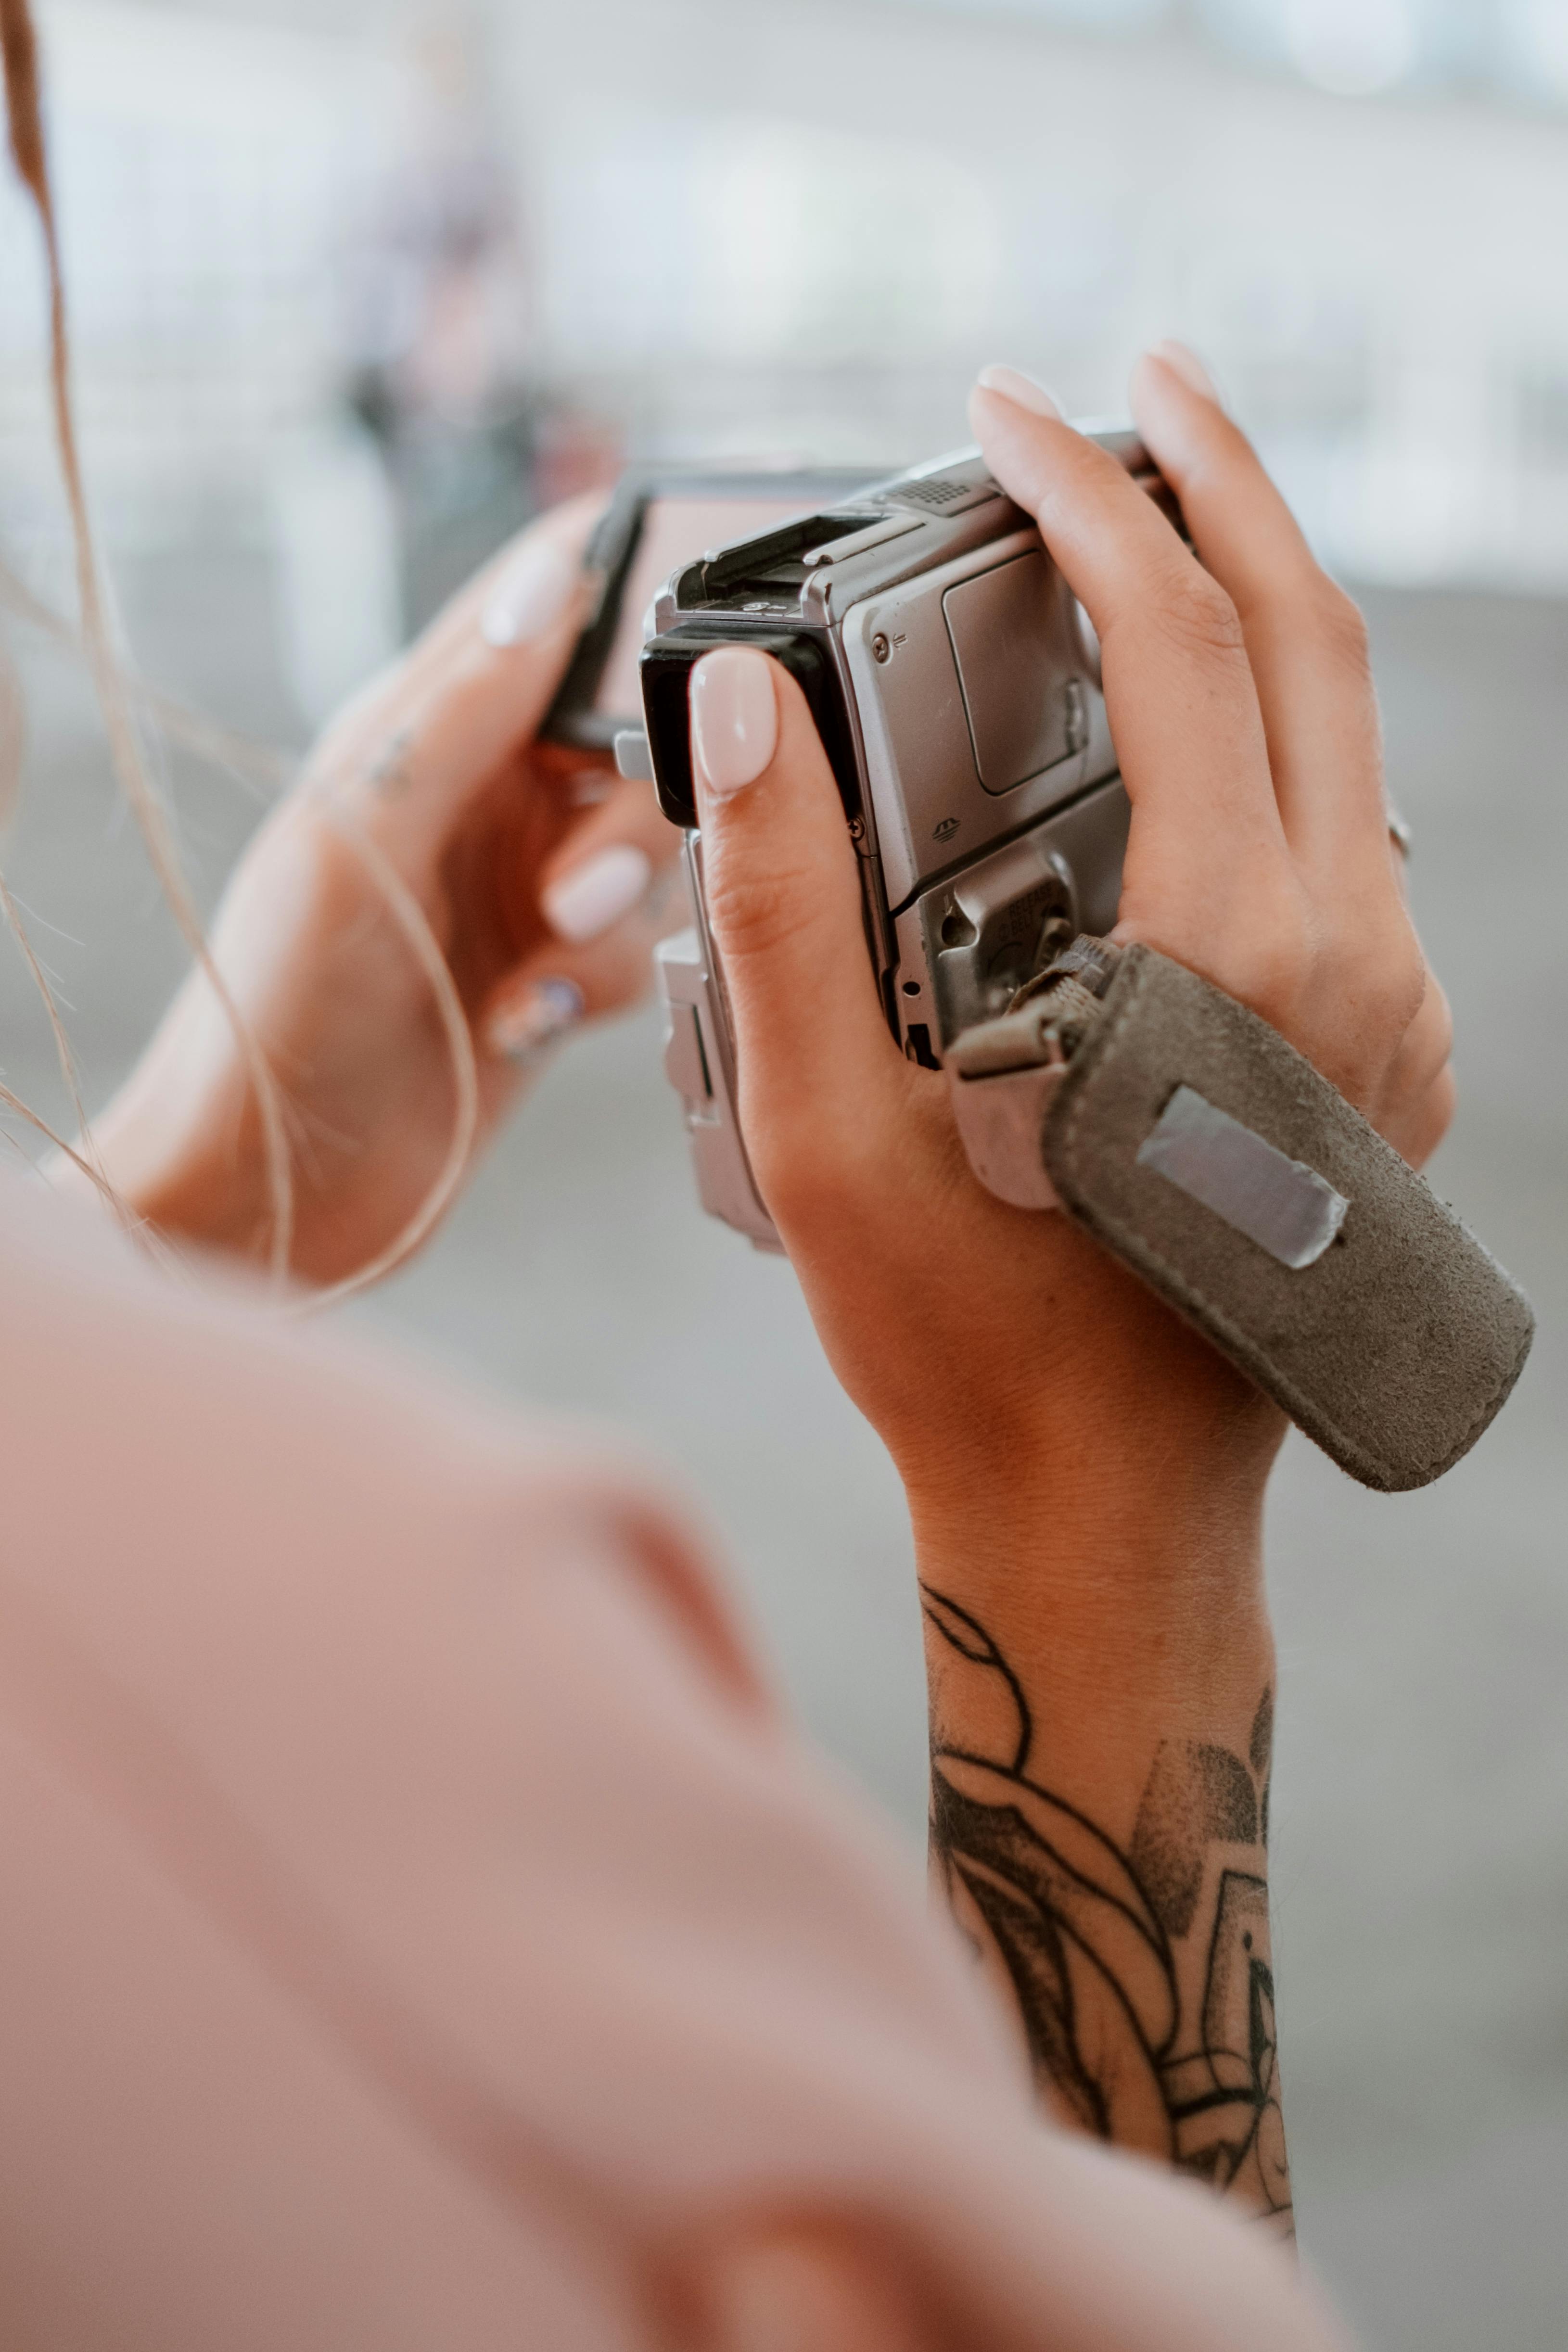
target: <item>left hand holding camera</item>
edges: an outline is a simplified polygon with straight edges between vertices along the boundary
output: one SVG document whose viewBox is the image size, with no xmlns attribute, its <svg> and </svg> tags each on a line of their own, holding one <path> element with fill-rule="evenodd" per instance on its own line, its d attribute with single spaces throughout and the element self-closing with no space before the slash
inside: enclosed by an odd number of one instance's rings
<svg viewBox="0 0 1568 2352">
<path fill-rule="evenodd" d="M 402 660 L 344 710 L 312 753 L 300 783 L 253 841 L 227 891 L 212 936 L 217 964 L 273 1067 L 284 1097 L 295 1165 L 294 1272 L 317 1284 L 347 1277 L 385 1248 L 419 1208 L 441 1169 L 454 1123 L 452 1051 L 425 973 L 387 904 L 387 875 L 415 900 L 447 960 L 479 1062 L 479 1140 L 492 1130 L 553 1044 L 582 1021 L 631 1004 L 649 984 L 651 947 L 668 924 L 663 887 L 679 848 L 646 784 L 623 782 L 534 740 L 576 642 L 585 596 L 581 558 L 599 502 L 584 499 L 538 521 L 461 593 Z M 138 1211 L 162 1231 L 248 1255 L 264 1255 L 271 1211 L 254 1099 L 230 1025 L 200 973 L 191 975 L 142 1061 L 96 1129 L 108 1174 Z"/>
</svg>

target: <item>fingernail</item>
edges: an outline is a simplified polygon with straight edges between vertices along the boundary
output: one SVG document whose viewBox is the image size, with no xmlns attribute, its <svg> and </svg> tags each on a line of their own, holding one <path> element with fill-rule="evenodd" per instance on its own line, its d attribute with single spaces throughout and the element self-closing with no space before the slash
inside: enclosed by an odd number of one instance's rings
<svg viewBox="0 0 1568 2352">
<path fill-rule="evenodd" d="M 521 548 L 513 565 L 500 576 L 484 610 L 480 625 L 484 641 L 499 650 L 531 642 L 546 633 L 563 613 L 581 576 L 576 555 L 556 540 L 547 535 L 532 539 Z"/>
<path fill-rule="evenodd" d="M 1063 411 L 1051 394 L 1026 373 L 1009 365 L 995 362 L 981 370 L 976 380 L 978 388 L 999 394 L 1033 414 L 1058 421 L 1063 421 Z"/>
<path fill-rule="evenodd" d="M 776 702 L 769 661 L 759 650 L 731 646 L 705 656 L 696 666 L 689 688 L 694 751 L 709 793 L 716 798 L 727 798 L 754 782 L 769 765 L 776 750 L 778 725 Z"/>
<path fill-rule="evenodd" d="M 600 937 L 644 898 L 652 877 L 651 862 L 642 850 L 627 845 L 617 845 L 599 852 L 552 883 L 541 896 L 545 918 L 558 936 L 575 944 L 584 944 Z"/>
<path fill-rule="evenodd" d="M 493 1010 L 486 1027 L 486 1044 L 491 1052 L 527 1066 L 569 1032 L 583 1017 L 586 1005 L 582 991 L 570 980 L 547 979 L 531 982 L 523 997 Z"/>
<path fill-rule="evenodd" d="M 1221 393 L 1203 362 L 1185 344 L 1174 340 L 1165 340 L 1152 347 L 1152 355 L 1162 362 L 1196 394 L 1220 406 L 1225 404 Z"/>
</svg>

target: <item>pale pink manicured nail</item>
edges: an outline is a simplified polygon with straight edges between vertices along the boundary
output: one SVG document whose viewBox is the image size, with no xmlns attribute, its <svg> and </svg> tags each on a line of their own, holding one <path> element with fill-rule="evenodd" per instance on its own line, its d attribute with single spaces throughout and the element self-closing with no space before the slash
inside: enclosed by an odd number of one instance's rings
<svg viewBox="0 0 1568 2352">
<path fill-rule="evenodd" d="M 777 745 L 778 718 L 771 666 L 766 656 L 752 648 L 728 646 L 702 657 L 694 669 L 689 691 L 695 758 L 710 795 L 722 800 L 753 783 L 770 764 Z"/>
<path fill-rule="evenodd" d="M 486 1025 L 486 1043 L 490 1052 L 526 1066 L 541 1056 L 582 1020 L 586 1004 L 581 989 L 573 981 L 549 978 L 531 982 L 521 997 L 494 1008 Z"/>
<path fill-rule="evenodd" d="M 981 370 L 976 380 L 978 388 L 1001 395 L 1033 414 L 1057 421 L 1063 420 L 1063 411 L 1051 394 L 1026 373 L 1009 365 L 994 362 Z"/>
<path fill-rule="evenodd" d="M 1192 350 L 1179 341 L 1165 340 L 1154 346 L 1151 355 L 1161 361 L 1194 392 L 1223 407 L 1225 404 L 1217 385 L 1203 362 Z"/>
<path fill-rule="evenodd" d="M 653 873 L 650 860 L 643 851 L 628 845 L 617 845 L 602 850 L 552 882 L 542 894 L 542 907 L 548 922 L 558 936 L 575 944 L 586 944 L 609 929 L 645 897 Z"/>
<path fill-rule="evenodd" d="M 481 618 L 481 634 L 489 646 L 502 650 L 530 642 L 546 634 L 566 609 L 581 576 L 579 560 L 574 551 L 548 535 L 531 540 L 521 549 L 512 566 L 497 582 Z"/>
</svg>

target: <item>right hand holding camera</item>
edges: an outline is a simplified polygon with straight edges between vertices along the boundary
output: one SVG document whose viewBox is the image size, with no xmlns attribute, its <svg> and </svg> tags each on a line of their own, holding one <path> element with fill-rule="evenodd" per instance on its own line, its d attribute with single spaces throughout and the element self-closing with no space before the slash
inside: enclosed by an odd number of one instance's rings
<svg viewBox="0 0 1568 2352">
<path fill-rule="evenodd" d="M 946 1079 L 902 1056 L 878 1003 L 838 792 L 795 683 L 758 650 L 727 646 L 697 665 L 691 701 L 708 912 L 730 991 L 744 1142 L 837 1376 L 888 1444 L 910 1497 L 931 1685 L 933 1874 L 1013 2020 L 1041 2099 L 1057 2116 L 1197 2174 L 1289 2232 L 1289 2181 L 1279 2103 L 1265 1882 L 1275 1662 L 1262 1575 L 1262 1495 L 1285 1425 L 1279 1410 L 1064 1213 L 1009 1207 L 980 1184 L 959 1141 Z M 1415 1163 L 1437 1144 L 1451 1111 L 1448 1013 L 1411 929 L 1384 792 L 1377 719 L 1360 616 L 1319 569 L 1252 451 L 1179 352 L 1142 362 L 1133 394 L 1142 436 L 1179 499 L 1202 563 L 1115 459 L 1068 427 L 1028 379 L 988 370 L 971 415 L 994 477 L 1028 512 L 1100 635 L 1107 708 L 1132 811 L 1117 938 L 1153 946 L 1262 1014 Z M 1225 2039 L 1213 1955 L 1229 1949 L 1226 1887 L 1252 1890 L 1244 1962 L 1253 1991 L 1252 2059 L 1234 2105 L 1184 2105 L 1182 2069 L 1163 2062 Z M 1166 1906 L 1148 1942 L 1123 1931 L 1148 1910 L 1150 1838 L 1184 1854 L 1193 1899 Z M 1205 1807 L 1205 1771 L 1245 1797 L 1222 1821 Z"/>
<path fill-rule="evenodd" d="M 942 1078 L 907 1063 L 889 1036 L 864 953 L 854 864 L 835 787 L 797 688 L 759 652 L 726 647 L 699 666 L 693 703 L 710 910 L 731 995 L 747 1150 L 840 1379 L 888 1442 L 916 1505 L 964 1512 L 1026 1465 L 1121 1512 L 1157 1472 L 1163 1516 L 1184 1485 L 1213 1499 L 1216 1464 L 1255 1500 L 1280 1432 L 1274 1410 L 1061 1215 L 1011 1210 L 983 1191 L 959 1149 Z M 1378 722 L 1360 614 L 1319 568 L 1255 455 L 1180 352 L 1141 363 L 1133 398 L 1142 436 L 1180 499 L 1201 563 L 1116 462 L 1061 421 L 1045 394 L 1010 371 L 987 371 L 972 417 L 994 474 L 1028 511 L 1099 631 L 1111 723 L 1133 812 L 1118 931 L 1187 964 L 1271 1022 L 1416 1165 L 1436 1148 L 1452 1111 L 1448 1013 L 1411 927 L 1384 796 Z"/>
</svg>

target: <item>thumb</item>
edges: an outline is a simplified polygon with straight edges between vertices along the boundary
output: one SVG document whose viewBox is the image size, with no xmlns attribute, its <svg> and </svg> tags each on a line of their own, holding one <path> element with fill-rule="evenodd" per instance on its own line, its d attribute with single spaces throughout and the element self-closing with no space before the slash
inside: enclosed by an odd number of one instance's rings
<svg viewBox="0 0 1568 2352">
<path fill-rule="evenodd" d="M 902 1086 L 907 1071 L 882 1015 L 866 940 L 856 858 L 835 779 L 800 688 L 784 668 L 756 648 L 728 646 L 704 656 L 691 674 L 691 733 L 708 916 L 721 962 L 736 1038 L 740 1115 L 749 1153 L 772 1213 L 787 1218 L 792 1188 L 835 1168 L 841 1151 L 868 1132 L 868 1112 Z"/>
</svg>

